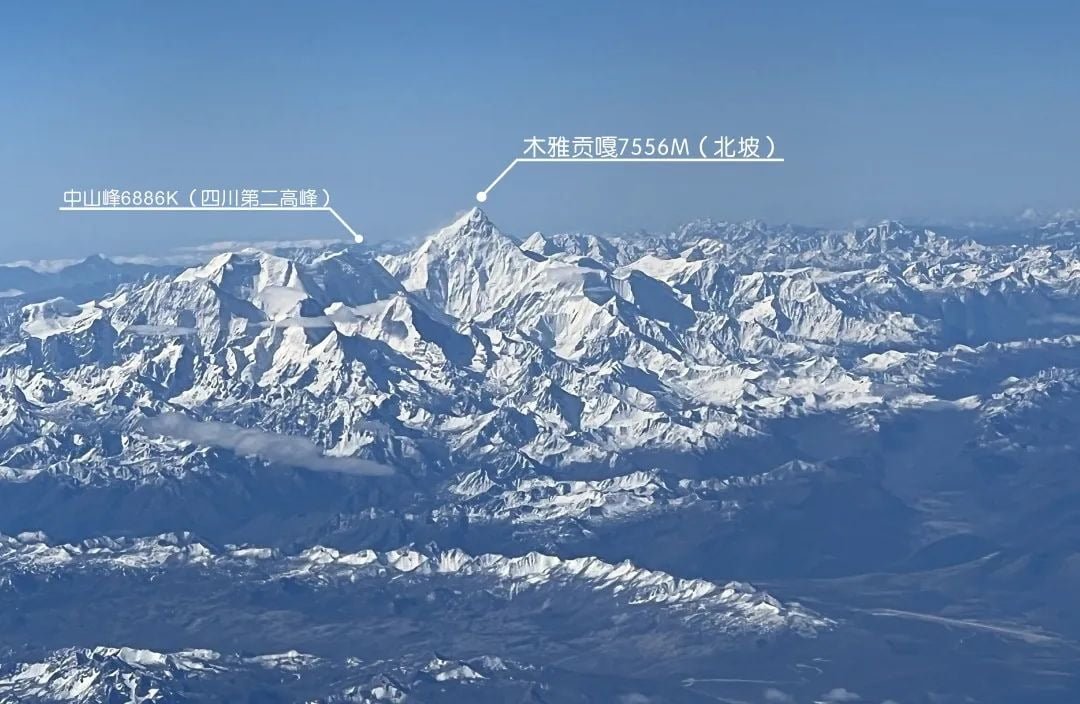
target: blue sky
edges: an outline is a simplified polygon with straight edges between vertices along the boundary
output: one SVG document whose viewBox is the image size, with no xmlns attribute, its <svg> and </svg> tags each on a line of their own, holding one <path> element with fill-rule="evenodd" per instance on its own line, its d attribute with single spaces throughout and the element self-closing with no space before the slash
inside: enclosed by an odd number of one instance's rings
<svg viewBox="0 0 1080 704">
<path fill-rule="evenodd" d="M 63 215 L 54 211 L 65 189 L 75 187 L 164 188 L 321 186 L 331 190 L 337 208 L 355 227 L 375 238 L 418 235 L 450 220 L 520 151 L 523 137 L 553 134 L 671 136 L 765 133 L 775 136 L 785 165 L 522 165 L 499 185 L 484 208 L 509 232 L 667 228 L 696 217 L 839 224 L 862 218 L 918 216 L 940 218 L 1078 206 L 1080 76 L 1080 5 L 1073 2 L 684 2 L 603 2 L 19 3 L 0 9 L 0 193 L 0 260 L 146 252 L 216 240 L 339 236 L 341 227 L 323 215 Z"/>
</svg>

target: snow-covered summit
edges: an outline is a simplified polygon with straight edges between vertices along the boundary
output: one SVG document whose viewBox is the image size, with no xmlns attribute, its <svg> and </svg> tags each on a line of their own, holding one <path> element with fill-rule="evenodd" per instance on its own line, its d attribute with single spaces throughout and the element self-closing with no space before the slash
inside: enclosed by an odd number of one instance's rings
<svg viewBox="0 0 1080 704">
<path fill-rule="evenodd" d="M 608 462 L 638 450 L 708 450 L 728 437 L 755 434 L 764 419 L 828 410 L 885 407 L 894 397 L 880 371 L 861 362 L 863 355 L 923 349 L 945 354 L 954 345 L 1010 340 L 1038 325 L 1044 335 L 1067 330 L 1080 308 L 1074 295 L 1080 268 L 1073 249 L 991 247 L 890 223 L 848 233 L 745 223 L 697 223 L 666 240 L 611 241 L 595 236 L 532 236 L 523 243 L 501 233 L 484 212 L 474 207 L 409 253 L 376 257 L 351 246 L 297 259 L 255 250 L 220 253 L 199 267 L 122 286 L 97 301 L 50 300 L 26 306 L 0 355 L 0 381 L 31 399 L 4 429 L 0 462 L 11 476 L 70 471 L 55 459 L 79 463 L 79 476 L 118 475 L 117 448 L 127 477 L 159 474 L 158 458 L 183 450 L 139 434 L 140 418 L 178 409 L 198 418 L 291 435 L 313 436 L 321 451 L 376 459 L 408 471 L 440 472 L 449 463 L 472 461 L 497 474 L 532 467 Z M 100 428 L 75 446 L 53 419 L 74 413 L 100 418 Z M 188 454 L 176 467 L 204 462 Z"/>
</svg>

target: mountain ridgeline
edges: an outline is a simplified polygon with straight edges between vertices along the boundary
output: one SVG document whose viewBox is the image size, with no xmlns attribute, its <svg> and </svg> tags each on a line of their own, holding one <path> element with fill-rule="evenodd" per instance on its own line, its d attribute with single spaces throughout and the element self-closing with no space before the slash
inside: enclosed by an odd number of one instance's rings
<svg viewBox="0 0 1080 704">
<path fill-rule="evenodd" d="M 505 235 L 477 208 L 409 250 L 383 254 L 358 244 L 318 250 L 225 252 L 189 269 L 88 260 L 62 276 L 9 266 L 0 276 L 0 600 L 0 701 L 171 702 L 219 700 L 357 702 L 933 701 L 1067 701 L 1080 691 L 1074 675 L 1080 616 L 1066 607 L 1080 584 L 1080 457 L 1071 422 L 1080 408 L 1080 243 L 1074 222 L 1054 222 L 1004 241 L 889 223 L 853 231 L 701 221 L 664 236 Z"/>
</svg>

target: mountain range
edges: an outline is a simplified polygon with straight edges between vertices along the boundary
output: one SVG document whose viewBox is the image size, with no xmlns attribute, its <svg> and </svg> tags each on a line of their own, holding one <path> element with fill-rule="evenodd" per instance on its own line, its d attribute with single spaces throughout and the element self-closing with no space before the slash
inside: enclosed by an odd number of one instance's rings
<svg viewBox="0 0 1080 704">
<path fill-rule="evenodd" d="M 663 235 L 505 234 L 475 208 L 409 250 L 381 251 L 358 245 L 222 252 L 197 265 L 119 264 L 97 257 L 54 274 L 0 268 L 0 623 L 0 700 L 93 702 L 286 701 L 923 702 L 1070 701 L 1075 698 L 1080 614 L 1068 606 L 1080 585 L 1080 450 L 1071 435 L 1080 400 L 1080 243 L 1075 220 L 1053 221 L 1004 239 L 888 222 L 847 231 L 700 220 Z"/>
</svg>

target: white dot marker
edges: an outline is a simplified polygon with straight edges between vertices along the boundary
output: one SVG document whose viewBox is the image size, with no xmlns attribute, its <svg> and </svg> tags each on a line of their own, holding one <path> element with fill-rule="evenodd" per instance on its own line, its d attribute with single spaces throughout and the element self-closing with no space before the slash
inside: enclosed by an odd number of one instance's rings
<svg viewBox="0 0 1080 704">
<path fill-rule="evenodd" d="M 476 199 L 478 202 L 483 203 L 487 200 L 487 191 L 481 191 L 476 193 Z"/>
</svg>

